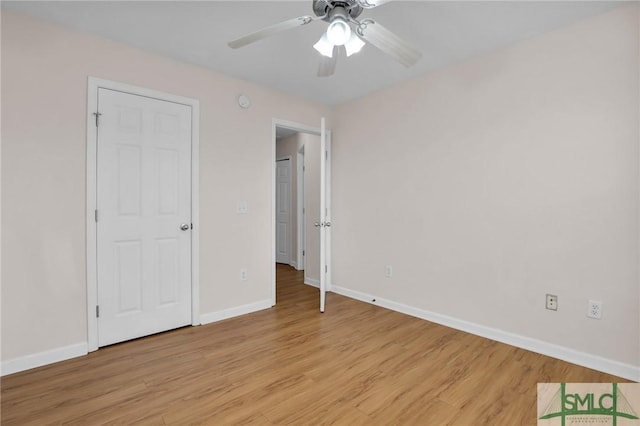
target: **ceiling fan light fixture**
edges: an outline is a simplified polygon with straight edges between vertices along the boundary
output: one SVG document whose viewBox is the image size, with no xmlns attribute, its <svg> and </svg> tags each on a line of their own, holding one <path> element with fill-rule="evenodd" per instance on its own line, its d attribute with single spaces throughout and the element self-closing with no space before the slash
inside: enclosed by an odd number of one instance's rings
<svg viewBox="0 0 640 426">
<path fill-rule="evenodd" d="M 327 35 L 323 34 L 321 38 L 318 41 L 313 47 L 320 53 L 324 56 L 331 58 L 333 55 L 334 46 L 328 39 Z"/>
<path fill-rule="evenodd" d="M 318 77 L 327 77 L 333 75 L 337 59 L 340 55 L 340 46 L 345 46 L 346 56 L 351 56 L 360 51 L 365 44 L 371 44 L 408 68 L 418 62 L 422 56 L 420 51 L 372 19 L 357 19 L 364 10 L 378 6 L 392 0 L 312 0 L 313 11 L 315 16 L 302 16 L 269 26 L 229 42 L 229 47 L 236 49 L 296 27 L 305 26 L 314 21 L 323 21 L 327 26 L 320 39 L 314 44 L 314 48 L 321 54 L 318 72 Z"/>
<path fill-rule="evenodd" d="M 360 39 L 356 34 L 352 32 L 349 40 L 345 44 L 345 48 L 347 57 L 351 56 L 351 55 L 359 52 L 366 43 Z"/>
<path fill-rule="evenodd" d="M 345 20 L 341 16 L 336 16 L 331 22 L 328 27 L 326 33 L 328 39 L 333 45 L 338 46 L 344 45 L 350 38 L 352 34 L 351 28 Z"/>
</svg>

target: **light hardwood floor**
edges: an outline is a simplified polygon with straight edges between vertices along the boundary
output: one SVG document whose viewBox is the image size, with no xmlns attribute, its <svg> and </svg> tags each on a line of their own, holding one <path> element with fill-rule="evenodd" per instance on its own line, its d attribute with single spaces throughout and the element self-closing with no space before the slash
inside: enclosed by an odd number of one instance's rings
<svg viewBox="0 0 640 426">
<path fill-rule="evenodd" d="M 536 382 L 627 382 L 621 379 L 340 296 L 328 293 L 326 314 L 318 313 L 318 290 L 302 284 L 302 273 L 278 264 L 277 307 L 209 325 L 180 329 L 104 348 L 87 356 L 4 377 L 2 381 L 2 425 L 93 424 L 197 424 L 220 425 L 232 424 L 449 425 L 536 425 Z"/>
</svg>

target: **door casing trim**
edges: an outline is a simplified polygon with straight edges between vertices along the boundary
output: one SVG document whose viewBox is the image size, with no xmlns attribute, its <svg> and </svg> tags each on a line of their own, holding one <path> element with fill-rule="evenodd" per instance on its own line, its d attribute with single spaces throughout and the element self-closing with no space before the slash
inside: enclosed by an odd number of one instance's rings
<svg viewBox="0 0 640 426">
<path fill-rule="evenodd" d="M 87 347 L 89 352 L 98 350 L 98 324 L 95 309 L 98 303 L 97 268 L 97 225 L 95 221 L 95 210 L 97 206 L 97 135 L 96 118 L 94 114 L 98 99 L 98 89 L 103 88 L 185 105 L 191 107 L 191 134 L 192 138 L 191 161 L 191 219 L 193 226 L 191 244 L 191 271 L 192 325 L 200 325 L 199 280 L 199 100 L 171 94 L 152 89 L 145 88 L 99 78 L 88 76 L 86 127 L 87 131 L 86 158 L 86 251 L 87 281 Z"/>
</svg>

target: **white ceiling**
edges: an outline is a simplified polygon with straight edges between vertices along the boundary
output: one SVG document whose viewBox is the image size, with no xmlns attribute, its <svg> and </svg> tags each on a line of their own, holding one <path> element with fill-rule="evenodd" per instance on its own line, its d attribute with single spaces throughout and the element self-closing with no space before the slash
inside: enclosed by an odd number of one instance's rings
<svg viewBox="0 0 640 426">
<path fill-rule="evenodd" d="M 335 105 L 367 94 L 428 72 L 578 21 L 618 6 L 624 2 L 602 1 L 395 1 L 364 12 L 361 16 L 373 18 L 420 49 L 424 56 L 414 67 L 407 69 L 370 45 L 351 58 L 339 57 L 335 75 L 327 78 L 316 77 L 319 55 L 312 47 L 324 30 L 326 24 L 320 21 L 272 37 L 237 50 L 230 49 L 225 42 L 266 26 L 299 16 L 312 15 L 311 0 L 267 1 L 43 1 L 2 1 L 2 7 L 125 43 L 225 73 L 299 97 L 327 105 Z"/>
</svg>

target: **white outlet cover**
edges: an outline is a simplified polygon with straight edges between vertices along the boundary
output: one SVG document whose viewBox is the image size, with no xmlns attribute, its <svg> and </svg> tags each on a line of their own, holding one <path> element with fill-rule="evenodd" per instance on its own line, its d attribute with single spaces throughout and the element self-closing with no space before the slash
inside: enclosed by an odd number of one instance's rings
<svg viewBox="0 0 640 426">
<path fill-rule="evenodd" d="M 236 213 L 239 214 L 247 214 L 248 212 L 248 205 L 247 201 L 243 200 L 238 202 L 236 206 Z"/>
<path fill-rule="evenodd" d="M 603 305 L 601 301 L 599 301 L 589 300 L 588 305 L 587 313 L 587 317 L 594 319 L 601 319 L 602 317 L 602 312 L 603 308 L 602 305 Z"/>
<path fill-rule="evenodd" d="M 392 266 L 388 265 L 386 266 L 385 267 L 385 276 L 389 278 L 392 277 L 393 273 L 393 269 Z"/>
<path fill-rule="evenodd" d="M 548 311 L 549 310 L 557 311 L 558 307 L 558 299 L 557 295 L 547 294 L 546 293 L 545 307 Z"/>
</svg>

